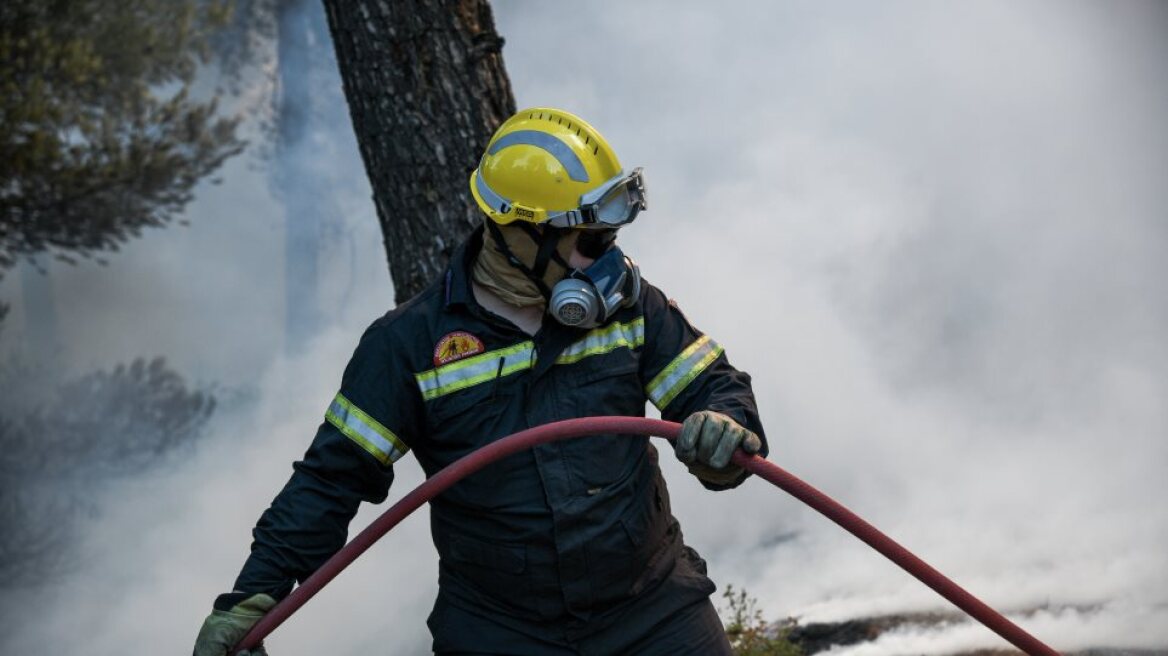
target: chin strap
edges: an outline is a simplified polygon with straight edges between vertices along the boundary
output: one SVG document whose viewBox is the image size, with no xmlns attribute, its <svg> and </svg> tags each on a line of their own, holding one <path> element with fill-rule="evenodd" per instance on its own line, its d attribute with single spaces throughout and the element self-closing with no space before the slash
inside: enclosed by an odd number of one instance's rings
<svg viewBox="0 0 1168 656">
<path fill-rule="evenodd" d="M 506 259 L 509 264 L 521 272 L 534 283 L 545 300 L 551 300 L 551 289 L 543 279 L 550 262 L 554 261 L 566 270 L 571 270 L 567 263 L 557 251 L 558 244 L 563 234 L 560 229 L 549 226 L 545 226 L 542 232 L 530 224 L 518 221 L 516 227 L 520 228 L 539 247 L 532 268 L 525 265 L 509 248 L 500 228 L 495 221 L 488 219 L 485 223 L 492 236 L 496 248 Z"/>
</svg>

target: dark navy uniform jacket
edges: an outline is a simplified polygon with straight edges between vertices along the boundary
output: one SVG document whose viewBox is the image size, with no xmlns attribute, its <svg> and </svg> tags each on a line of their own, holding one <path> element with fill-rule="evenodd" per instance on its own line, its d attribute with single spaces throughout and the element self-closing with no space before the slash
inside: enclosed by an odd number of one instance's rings
<svg viewBox="0 0 1168 656">
<path fill-rule="evenodd" d="M 288 483 L 256 525 L 252 551 L 235 585 L 236 594 L 222 596 L 216 605 L 226 605 L 246 593 L 265 592 L 280 599 L 344 545 L 349 524 L 361 501 L 383 502 L 393 479 L 393 462 L 411 450 L 428 476 L 481 446 L 523 429 L 563 419 L 601 415 L 644 416 L 647 399 L 659 408 L 664 419 L 677 421 L 702 408 L 723 412 L 763 437 L 748 374 L 732 368 L 718 344 L 697 330 L 659 290 L 646 282 L 639 300 L 596 330 L 572 329 L 548 319 L 534 338 L 476 304 L 468 273 L 482 242 L 480 229 L 456 253 L 446 273 L 428 289 L 373 323 L 363 335 L 313 442 Z M 429 623 L 438 648 L 494 652 L 516 647 L 492 644 L 490 635 L 464 635 L 443 618 L 469 612 L 524 635 L 552 640 L 581 638 L 619 621 L 645 626 L 707 597 L 714 589 L 697 554 L 684 545 L 652 447 L 645 436 L 603 435 L 547 444 L 510 456 L 468 477 L 431 502 L 432 535 L 439 555 L 439 597 Z"/>
</svg>

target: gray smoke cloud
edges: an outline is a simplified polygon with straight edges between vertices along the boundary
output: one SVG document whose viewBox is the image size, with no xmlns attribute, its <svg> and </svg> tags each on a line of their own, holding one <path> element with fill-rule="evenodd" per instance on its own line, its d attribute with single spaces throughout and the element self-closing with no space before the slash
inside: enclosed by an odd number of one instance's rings
<svg viewBox="0 0 1168 656">
<path fill-rule="evenodd" d="M 594 3 L 570 11 L 553 4 L 496 2 L 507 65 L 520 105 L 553 105 L 581 114 L 603 132 L 627 165 L 647 168 L 652 208 L 620 237 L 625 249 L 753 379 L 776 462 L 830 494 L 1058 649 L 1168 646 L 1168 512 L 1168 403 L 1168 228 L 1167 11 L 1161 3 L 1022 2 L 1018 3 Z M 280 212 L 260 172 L 235 161 L 221 187 L 206 187 L 190 211 L 191 228 L 151 232 L 102 269 L 52 267 L 52 286 L 62 339 L 85 368 L 159 352 L 194 377 L 248 390 L 251 399 L 218 413 L 214 432 L 188 462 L 115 489 L 85 538 L 83 571 L 34 595 L 35 613 L 12 643 L 22 651 L 90 654 L 186 652 L 213 596 L 229 586 L 246 553 L 249 530 L 306 446 L 362 328 L 390 306 L 392 295 L 368 189 L 348 191 L 339 201 L 353 243 L 327 257 L 325 289 L 349 289 L 346 300 L 332 299 L 331 326 L 301 353 L 281 356 L 283 240 Z M 714 579 L 757 595 L 767 617 L 815 621 L 947 607 L 936 595 L 827 521 L 757 479 L 728 494 L 707 494 L 677 464 L 662 459 L 687 540 L 708 558 Z M 423 515 L 410 518 L 268 641 L 273 654 L 428 653 L 425 618 L 435 590 L 436 562 Z M 839 654 L 947 653 L 1003 645 L 981 627 L 960 623 L 928 630 L 906 630 Z M 365 179 L 352 148 L 333 160 L 339 176 Z M 405 459 L 391 499 L 422 480 L 416 464 Z M 19 328 L 23 307 L 16 301 L 8 324 Z M 335 107 L 334 123 L 348 125 L 344 107 Z M 15 295 L 12 275 L 2 282 L 6 298 Z M 366 508 L 353 532 L 381 509 Z"/>
<path fill-rule="evenodd" d="M 571 29 L 597 48 L 557 48 L 551 8 L 505 6 L 500 23 L 509 40 L 508 60 L 520 103 L 573 107 L 607 134 L 627 166 L 646 166 L 653 209 L 621 238 L 649 276 L 679 300 L 695 322 L 723 342 L 732 361 L 753 373 L 775 460 L 843 501 L 986 600 L 1008 611 L 1072 604 L 1091 611 L 1056 611 L 1020 621 L 1064 650 L 1100 645 L 1162 647 L 1168 643 L 1164 584 L 1168 583 L 1165 436 L 1168 227 L 1164 213 L 1168 159 L 1165 10 L 1158 4 L 1027 3 L 912 3 L 736 3 L 717 10 L 693 3 L 601 7 L 574 15 Z M 733 498 L 705 494 L 673 475 L 683 525 L 718 577 L 758 595 L 769 616 L 825 620 L 945 606 L 934 594 L 838 529 L 753 480 Z M 957 626 L 913 643 L 885 640 L 856 653 L 936 653 L 1002 644 L 985 630 Z"/>
</svg>

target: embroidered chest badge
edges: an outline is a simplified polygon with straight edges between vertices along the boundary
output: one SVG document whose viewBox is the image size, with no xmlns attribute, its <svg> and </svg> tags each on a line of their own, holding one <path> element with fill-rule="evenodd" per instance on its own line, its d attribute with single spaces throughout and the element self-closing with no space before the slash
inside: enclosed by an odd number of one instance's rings
<svg viewBox="0 0 1168 656">
<path fill-rule="evenodd" d="M 435 366 L 440 366 L 480 353 L 484 352 L 485 348 L 482 340 L 472 334 L 465 331 L 454 331 L 442 337 L 435 346 L 433 360 Z"/>
</svg>

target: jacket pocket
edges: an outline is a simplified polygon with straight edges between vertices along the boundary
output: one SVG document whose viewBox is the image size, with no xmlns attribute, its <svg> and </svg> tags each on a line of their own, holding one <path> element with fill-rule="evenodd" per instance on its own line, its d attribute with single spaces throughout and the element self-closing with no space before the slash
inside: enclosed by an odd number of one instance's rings
<svg viewBox="0 0 1168 656">
<path fill-rule="evenodd" d="M 476 578 L 482 579 L 494 574 L 507 578 L 523 573 L 526 568 L 526 546 L 521 544 L 503 544 L 486 542 L 465 536 L 455 535 L 446 540 L 446 552 L 443 556 L 456 563 L 469 566 L 464 569 L 468 572 L 476 572 Z"/>
<path fill-rule="evenodd" d="M 615 415 L 624 416 L 644 416 L 646 398 L 639 376 L 639 363 L 634 355 L 626 351 L 618 352 L 590 359 L 575 365 L 579 368 L 570 372 L 568 378 L 569 393 L 577 416 Z"/>
<path fill-rule="evenodd" d="M 503 404 L 494 402 L 500 400 L 501 379 L 494 378 L 470 387 L 452 392 L 427 402 L 426 409 L 427 423 L 431 430 L 440 429 L 451 422 L 482 421 L 494 410 L 496 414 Z"/>
<path fill-rule="evenodd" d="M 668 495 L 664 488 L 664 480 L 658 475 L 652 483 L 653 503 L 640 506 L 639 511 L 621 519 L 621 524 L 633 546 L 632 571 L 629 579 L 632 583 L 631 594 L 635 595 L 663 580 L 672 568 L 672 557 L 680 531 L 678 524 L 669 511 Z"/>
<path fill-rule="evenodd" d="M 656 481 L 649 480 L 638 491 L 628 490 L 622 496 L 629 499 L 629 505 L 620 510 L 599 508 L 592 514 L 597 517 L 602 511 L 617 515 L 609 520 L 607 525 L 590 537 L 587 547 L 590 566 L 595 577 L 593 585 L 599 604 L 609 604 L 634 596 L 655 585 L 667 576 L 671 568 L 674 539 L 670 534 L 673 519 L 662 507 Z"/>
<path fill-rule="evenodd" d="M 425 457 L 432 461 L 431 468 L 437 470 L 511 433 L 517 424 L 515 413 L 522 412 L 514 386 L 488 381 L 472 388 L 461 390 L 429 402 L 426 411 L 427 445 Z M 531 458 L 530 454 L 519 453 L 489 464 L 460 481 L 445 494 L 459 503 L 487 510 L 513 503 L 516 495 L 530 493 L 519 489 L 526 486 L 531 476 L 523 473 Z"/>
<path fill-rule="evenodd" d="M 571 366 L 575 368 L 565 372 L 563 395 L 572 417 L 605 416 L 644 416 L 645 398 L 639 382 L 637 359 L 626 350 L 587 359 Z M 623 481 L 642 463 L 647 439 L 643 436 L 620 434 L 603 434 L 563 442 L 562 448 L 579 487 L 578 492 L 593 494 L 606 487 Z"/>
<path fill-rule="evenodd" d="M 486 607 L 498 607 L 519 615 L 546 617 L 554 615 L 559 606 L 547 598 L 546 590 L 535 584 L 532 564 L 529 560 L 526 544 L 497 543 L 465 536 L 449 534 L 436 539 L 445 575 L 470 592 L 472 597 L 485 601 Z"/>
</svg>

